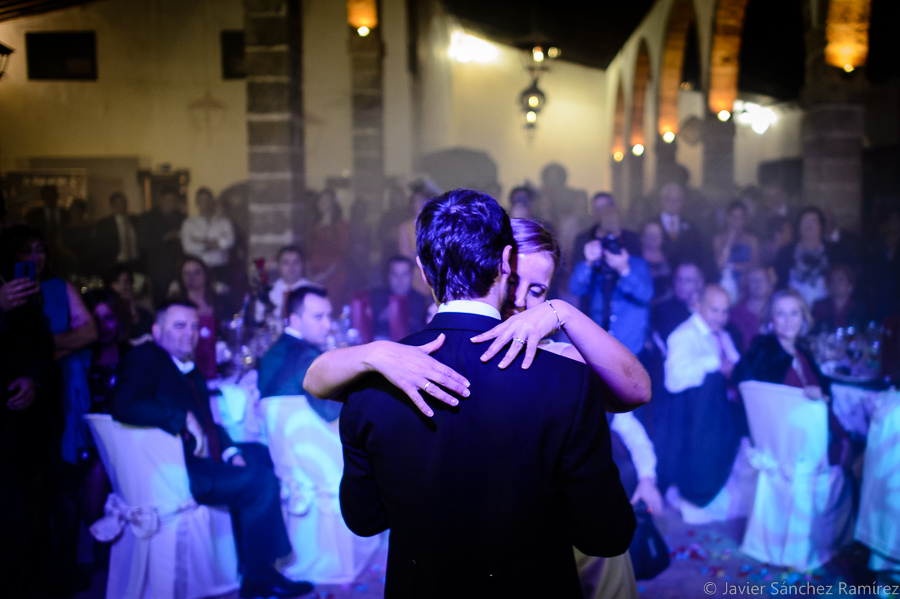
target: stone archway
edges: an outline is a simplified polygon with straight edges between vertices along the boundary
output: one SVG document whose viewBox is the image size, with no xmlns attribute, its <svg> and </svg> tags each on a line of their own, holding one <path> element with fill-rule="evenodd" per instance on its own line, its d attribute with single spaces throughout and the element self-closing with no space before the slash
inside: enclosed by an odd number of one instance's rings
<svg viewBox="0 0 900 599">
<path fill-rule="evenodd" d="M 645 132 L 645 114 L 646 100 L 651 78 L 651 63 L 646 41 L 642 39 L 640 43 L 634 69 L 633 84 L 631 102 L 631 114 L 629 132 L 628 156 L 629 166 L 629 192 L 632 200 L 644 193 L 644 158 L 648 144 L 648 137 Z"/>
<path fill-rule="evenodd" d="M 708 99 L 708 106 L 714 115 L 726 110 L 730 114 L 733 109 L 733 105 L 738 96 L 739 58 L 744 20 L 748 0 L 719 0 L 715 15 L 714 33 L 712 45 Z"/>
<path fill-rule="evenodd" d="M 621 79 L 616 84 L 616 96 L 613 126 L 611 176 L 613 193 L 617 198 L 624 198 L 626 193 L 625 184 L 625 163 L 624 159 L 626 154 L 625 122 L 626 118 L 625 100 Z"/>
<path fill-rule="evenodd" d="M 672 7 L 668 21 L 659 79 L 658 121 L 657 125 L 659 134 L 665 137 L 667 143 L 671 143 L 671 139 L 667 134 L 675 135 L 678 131 L 678 99 L 681 86 L 688 32 L 695 19 L 694 9 L 690 0 L 676 0 Z"/>
</svg>

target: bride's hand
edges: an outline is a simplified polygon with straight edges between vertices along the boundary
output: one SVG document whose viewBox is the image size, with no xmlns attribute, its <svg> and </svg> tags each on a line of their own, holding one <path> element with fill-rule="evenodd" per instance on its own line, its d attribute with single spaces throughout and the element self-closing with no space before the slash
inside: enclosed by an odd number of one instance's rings
<svg viewBox="0 0 900 599">
<path fill-rule="evenodd" d="M 390 342 L 375 342 L 382 344 L 378 351 L 374 351 L 368 362 L 371 369 L 381 374 L 392 384 L 404 392 L 425 416 L 432 417 L 433 411 L 421 395 L 422 390 L 438 400 L 452 406 L 458 405 L 458 400 L 449 394 L 444 389 L 463 397 L 469 397 L 469 381 L 452 369 L 429 355 L 441 347 L 446 338 L 443 333 L 433 341 L 420 346 L 411 346 Z"/>
<path fill-rule="evenodd" d="M 555 331 L 558 323 L 557 317 L 552 308 L 544 303 L 519 313 L 515 315 L 488 331 L 471 338 L 473 343 L 480 343 L 493 339 L 494 341 L 480 358 L 482 362 L 487 362 L 500 352 L 502 348 L 511 343 L 508 351 L 499 364 L 499 368 L 505 368 L 511 364 L 522 349 L 526 349 L 522 364 L 523 369 L 529 368 L 533 361 L 539 345 L 543 338 Z"/>
</svg>

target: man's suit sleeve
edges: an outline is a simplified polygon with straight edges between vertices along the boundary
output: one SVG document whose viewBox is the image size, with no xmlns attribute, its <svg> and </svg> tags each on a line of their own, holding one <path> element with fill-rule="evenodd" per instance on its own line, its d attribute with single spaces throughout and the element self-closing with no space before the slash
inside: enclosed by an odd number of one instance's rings
<svg viewBox="0 0 900 599">
<path fill-rule="evenodd" d="M 365 401 L 362 393 L 354 393 L 348 398 L 339 427 L 343 450 L 344 468 L 340 488 L 340 503 L 343 518 L 349 529 L 359 536 L 368 537 L 379 533 L 389 528 L 389 522 L 365 443 L 365 423 L 361 422 L 356 406 Z"/>
<path fill-rule="evenodd" d="M 560 465 L 560 481 L 570 533 L 574 546 L 587 555 L 610 557 L 624 553 L 630 546 L 636 523 L 632 506 L 620 480 L 618 469 L 613 462 L 609 430 L 602 404 L 602 385 L 589 369 L 585 368 L 582 380 L 580 401 L 567 437 Z"/>
<path fill-rule="evenodd" d="M 158 360 L 148 351 L 144 351 L 140 348 L 136 348 L 126 355 L 118 371 L 116 384 L 113 393 L 113 415 L 116 420 L 128 424 L 140 426 L 152 426 L 160 428 L 174 435 L 185 429 L 186 411 L 177 405 L 173 398 L 158 397 L 160 389 L 159 378 L 165 375 Z"/>
</svg>

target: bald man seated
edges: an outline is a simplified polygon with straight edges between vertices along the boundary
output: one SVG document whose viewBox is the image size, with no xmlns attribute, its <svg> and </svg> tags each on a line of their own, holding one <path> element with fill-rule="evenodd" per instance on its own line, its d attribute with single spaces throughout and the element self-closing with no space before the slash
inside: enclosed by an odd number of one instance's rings
<svg viewBox="0 0 900 599">
<path fill-rule="evenodd" d="M 700 297 L 699 309 L 673 331 L 667 341 L 668 353 L 665 363 L 665 386 L 680 409 L 673 411 L 675 418 L 669 425 L 675 431 L 679 431 L 675 455 L 680 456 L 673 475 L 681 497 L 700 507 L 708 506 L 725 485 L 738 452 L 741 437 L 748 433 L 744 410 L 733 392 L 729 393 L 732 371 L 740 356 L 731 335 L 724 329 L 728 321 L 730 304 L 727 292 L 717 284 L 705 285 Z"/>
</svg>

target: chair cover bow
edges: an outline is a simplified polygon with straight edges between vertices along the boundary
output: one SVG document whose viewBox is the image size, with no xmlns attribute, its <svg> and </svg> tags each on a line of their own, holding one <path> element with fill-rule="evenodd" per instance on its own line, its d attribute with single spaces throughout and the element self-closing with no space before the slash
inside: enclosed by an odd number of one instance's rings
<svg viewBox="0 0 900 599">
<path fill-rule="evenodd" d="M 101 542 L 112 542 L 119 538 L 123 532 L 126 524 L 130 526 L 132 533 L 138 538 L 143 540 L 150 539 L 160 528 L 160 514 L 156 507 L 150 506 L 131 507 L 118 494 L 110 493 L 107 498 L 104 508 L 105 515 L 90 526 L 90 533 L 97 540 Z M 197 503 L 190 499 L 164 515 L 171 515 L 196 507 Z"/>
</svg>

